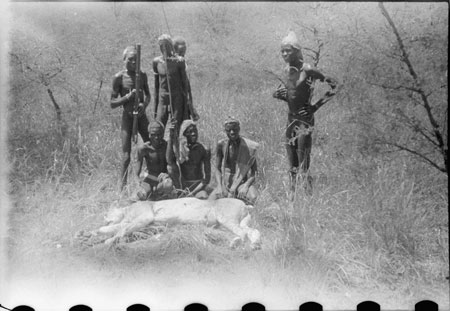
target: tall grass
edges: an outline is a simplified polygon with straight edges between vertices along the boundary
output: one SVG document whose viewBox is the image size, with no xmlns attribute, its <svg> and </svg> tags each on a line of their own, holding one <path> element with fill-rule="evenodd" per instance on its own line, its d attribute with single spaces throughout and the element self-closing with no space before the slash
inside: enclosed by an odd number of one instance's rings
<svg viewBox="0 0 450 311">
<path fill-rule="evenodd" d="M 118 128 L 109 120 L 91 125 L 90 131 L 77 131 L 77 148 L 82 151 L 84 166 L 74 166 L 69 171 L 68 164 L 74 156 L 66 145 L 54 154 L 52 166 L 41 176 L 33 176 L 33 183 L 21 172 L 32 163 L 27 162 L 28 153 L 14 153 L 15 178 L 10 181 L 16 185 L 12 194 L 16 205 L 11 212 L 11 222 L 27 226 L 14 226 L 11 232 L 11 253 L 15 266 L 25 266 L 30 257 L 38 258 L 43 271 L 55 264 L 53 260 L 47 261 L 43 259 L 50 254 L 65 268 L 72 265 L 70 257 L 95 266 L 116 267 L 125 265 L 132 269 L 143 269 L 150 258 L 157 263 L 175 257 L 189 258 L 199 272 L 206 265 L 220 264 L 227 267 L 246 258 L 262 258 L 265 266 L 278 267 L 282 271 L 296 271 L 288 277 L 291 282 L 301 283 L 302 277 L 314 280 L 318 290 L 342 291 L 351 288 L 379 288 L 385 285 L 391 289 L 411 293 L 416 283 L 441 284 L 448 273 L 448 216 L 445 209 L 448 203 L 447 180 L 442 176 L 431 173 L 423 174 L 428 169 L 418 164 L 411 165 L 402 157 L 380 157 L 364 158 L 356 153 L 349 153 L 333 140 L 335 126 L 345 131 L 345 123 L 338 124 L 321 121 L 331 116 L 318 114 L 312 158 L 312 174 L 314 178 L 314 191 L 312 196 L 306 195 L 300 184 L 294 202 L 288 201 L 287 161 L 284 150 L 284 130 L 285 107 L 270 98 L 268 89 L 253 93 L 249 102 L 248 95 L 213 86 L 196 94 L 196 104 L 201 115 L 199 123 L 200 140 L 212 148 L 223 135 L 222 123 L 226 115 L 238 116 L 242 123 L 242 134 L 261 143 L 258 159 L 259 168 L 258 183 L 261 194 L 256 204 L 253 223 L 263 234 L 263 248 L 259 255 L 245 250 L 230 252 L 227 247 L 229 236 L 210 229 L 205 233 L 204 229 L 196 227 L 166 228 L 160 240 L 132 243 L 124 249 L 112 253 L 100 247 L 86 249 L 79 245 L 74 236 L 79 229 L 91 229 L 101 224 L 103 214 L 111 202 L 122 197 L 115 190 L 120 161 Z"/>
<path fill-rule="evenodd" d="M 448 179 L 421 163 L 413 162 L 402 154 L 382 154 L 363 145 L 350 120 L 349 105 L 339 96 L 317 112 L 313 142 L 311 172 L 314 179 L 314 190 L 311 196 L 305 194 L 301 185 L 297 188 L 294 202 L 289 200 L 288 164 L 284 148 L 284 132 L 287 108 L 284 102 L 271 99 L 271 91 L 279 84 L 254 70 L 248 77 L 243 66 L 210 80 L 208 75 L 191 75 L 194 103 L 201 117 L 198 123 L 200 141 L 212 149 L 220 138 L 225 137 L 222 125 L 227 116 L 237 117 L 241 122 L 241 134 L 260 143 L 257 182 L 260 192 L 253 214 L 253 225 L 262 232 L 263 250 L 255 252 L 245 249 L 230 251 L 227 246 L 230 236 L 224 232 L 193 226 L 182 226 L 178 228 L 164 228 L 161 237 L 153 236 L 147 241 L 134 242 L 115 250 L 109 250 L 101 245 L 86 248 L 75 239 L 76 231 L 94 229 L 102 224 L 102 215 L 113 201 L 124 197 L 116 191 L 120 165 L 120 110 L 111 110 L 107 102 L 109 89 L 102 89 L 103 102 L 95 113 L 67 112 L 68 132 L 62 143 L 57 139 L 55 126 L 45 120 L 34 120 L 32 125 L 21 119 L 10 136 L 9 157 L 12 168 L 9 178 L 14 206 L 10 213 L 10 261 L 13 273 L 27 274 L 34 270 L 56 278 L 63 270 L 92 269 L 114 274 L 135 273 L 145 269 L 178 264 L 198 272 L 222 266 L 231 271 L 239 265 L 256 267 L 265 283 L 285 279 L 293 289 L 308 279 L 317 291 L 343 291 L 384 288 L 406 294 L 412 301 L 427 290 L 447 296 L 448 283 L 445 279 L 448 274 Z M 233 69 L 236 58 L 230 57 L 226 65 Z M 127 193 L 136 185 L 131 183 Z"/>
</svg>

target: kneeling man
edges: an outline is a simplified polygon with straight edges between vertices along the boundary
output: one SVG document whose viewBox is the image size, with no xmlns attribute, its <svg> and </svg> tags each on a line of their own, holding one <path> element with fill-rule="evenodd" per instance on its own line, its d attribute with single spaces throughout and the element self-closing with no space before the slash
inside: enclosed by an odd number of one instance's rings
<svg viewBox="0 0 450 311">
<path fill-rule="evenodd" d="M 168 145 L 168 149 L 178 149 L 168 153 L 168 162 L 173 170 L 173 178 L 176 188 L 188 191 L 188 196 L 194 196 L 200 199 L 208 199 L 208 193 L 212 191 L 208 187 L 211 177 L 210 149 L 205 148 L 202 144 L 198 142 L 198 131 L 196 123 L 189 119 L 182 122 L 179 133 L 178 144 L 174 145 L 175 135 L 175 124 L 172 123 L 170 127 L 170 133 Z"/>
<path fill-rule="evenodd" d="M 168 197 L 173 190 L 173 183 L 168 173 L 168 164 L 166 156 L 167 152 L 167 142 L 163 139 L 164 131 L 164 127 L 157 121 L 150 124 L 149 129 L 149 141 L 138 147 L 137 154 L 137 159 L 135 171 L 136 175 L 139 181 L 143 162 L 145 158 L 148 173 L 147 175 L 140 184 L 140 189 L 138 190 L 134 199 L 143 200 L 156 200 Z"/>
<path fill-rule="evenodd" d="M 240 136 L 240 122 L 234 118 L 230 118 L 224 123 L 224 127 L 227 138 L 219 141 L 216 148 L 216 161 L 215 166 L 216 170 L 215 174 L 217 186 L 208 198 L 215 199 L 223 197 L 237 198 L 242 199 L 253 205 L 258 197 L 258 192 L 254 184 L 257 170 L 256 151 L 259 146 L 259 144 L 249 139 Z"/>
</svg>

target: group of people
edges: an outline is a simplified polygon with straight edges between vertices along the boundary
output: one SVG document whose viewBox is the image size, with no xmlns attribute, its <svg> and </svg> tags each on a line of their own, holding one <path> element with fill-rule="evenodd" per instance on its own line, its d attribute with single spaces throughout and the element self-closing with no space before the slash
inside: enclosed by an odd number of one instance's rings
<svg viewBox="0 0 450 311">
<path fill-rule="evenodd" d="M 240 122 L 230 116 L 223 124 L 227 138 L 220 140 L 215 147 L 215 188 L 210 187 L 211 175 L 211 151 L 198 141 L 197 121 L 200 117 L 193 105 L 191 87 L 187 72 L 185 59 L 186 41 L 182 38 L 172 38 L 165 34 L 158 38 L 161 55 L 153 59 L 154 86 L 155 98 L 150 123 L 145 112 L 151 100 L 147 74 L 142 71 L 138 72 L 140 85 L 136 86 L 136 71 L 137 52 L 135 46 L 128 46 L 123 53 L 124 69 L 114 75 L 110 104 L 112 108 L 123 107 L 121 130 L 122 148 L 121 191 L 127 183 L 130 162 L 133 113 L 137 108 L 138 118 L 138 131 L 144 142 L 137 147 L 137 159 L 134 171 L 136 178 L 140 178 L 144 161 L 147 169 L 144 177 L 135 193 L 135 200 L 155 200 L 185 195 L 205 199 L 215 199 L 223 197 L 234 197 L 239 198 L 251 204 L 257 200 L 258 193 L 255 183 L 257 168 L 256 152 L 259 144 L 240 135 Z M 279 86 L 273 94 L 273 97 L 287 102 L 289 110 L 286 134 L 286 147 L 290 168 L 291 189 L 295 191 L 298 179 L 296 175 L 302 176 L 308 191 L 312 191 L 312 179 L 309 174 L 312 128 L 314 124 L 314 113 L 335 94 L 337 83 L 335 79 L 326 76 L 308 64 L 304 63 L 300 45 L 295 34 L 291 30 L 281 43 L 281 53 L 284 60 L 288 65 L 286 71 L 286 83 Z M 317 103 L 311 105 L 312 85 L 315 80 L 327 82 L 331 88 Z M 167 128 L 169 133 L 168 140 L 163 139 Z M 135 107 L 136 95 L 139 105 Z"/>
</svg>

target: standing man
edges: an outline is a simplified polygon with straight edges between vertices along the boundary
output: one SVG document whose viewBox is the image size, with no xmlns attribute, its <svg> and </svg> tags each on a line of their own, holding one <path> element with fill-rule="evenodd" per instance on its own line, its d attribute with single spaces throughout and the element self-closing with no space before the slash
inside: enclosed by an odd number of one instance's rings
<svg viewBox="0 0 450 311">
<path fill-rule="evenodd" d="M 306 180 L 305 188 L 308 194 L 312 194 L 312 178 L 309 174 L 311 146 L 312 146 L 312 132 L 314 124 L 314 114 L 318 109 L 335 95 L 335 90 L 337 85 L 337 81 L 331 77 L 327 77 L 309 64 L 303 62 L 303 58 L 299 42 L 294 32 L 290 31 L 286 37 L 282 40 L 281 47 L 281 53 L 284 60 L 288 65 L 286 69 L 287 81 L 286 86 L 281 86 L 273 93 L 273 97 L 287 102 L 289 110 L 286 133 L 286 149 L 290 167 L 289 171 L 292 191 L 296 189 L 297 172 L 301 174 L 303 180 Z M 316 104 L 311 105 L 312 91 L 312 86 L 315 80 L 328 83 L 331 88 Z"/>
<path fill-rule="evenodd" d="M 223 197 L 236 197 L 244 200 L 253 205 L 258 197 L 258 191 L 254 185 L 257 169 L 256 152 L 259 144 L 249 139 L 240 136 L 240 122 L 233 118 L 229 118 L 224 124 L 224 129 L 228 139 L 223 139 L 218 142 L 216 148 L 216 161 L 215 166 L 216 170 L 215 174 L 217 186 L 210 195 L 208 199 L 217 199 Z"/>
<path fill-rule="evenodd" d="M 150 199 L 155 200 L 160 199 L 171 194 L 173 187 L 173 182 L 168 173 L 167 150 L 167 142 L 163 139 L 164 133 L 164 127 L 158 122 L 152 122 L 148 129 L 149 133 L 149 141 L 138 147 L 137 154 L 137 159 L 135 171 L 137 180 L 140 180 L 140 174 L 144 160 L 146 164 L 148 174 L 140 184 L 140 189 L 138 190 L 136 195 L 138 200 L 145 200 Z"/>
<path fill-rule="evenodd" d="M 198 122 L 199 116 L 193 105 L 192 95 L 189 74 L 187 74 L 188 80 L 187 79 L 188 89 L 187 96 L 184 100 L 184 113 L 183 118 L 184 120 L 193 118 L 191 119 Z M 175 37 L 173 41 L 175 54 L 181 57 L 185 58 L 185 54 L 187 49 L 186 41 L 181 37 Z M 186 73 L 188 67 L 186 62 Z"/>
<path fill-rule="evenodd" d="M 170 113 L 177 122 L 177 132 L 183 120 L 184 108 L 184 99 L 187 98 L 188 90 L 188 79 L 186 73 L 186 66 L 184 58 L 175 54 L 171 37 L 167 34 L 163 34 L 158 38 L 158 42 L 162 55 L 153 59 L 153 69 L 155 77 L 155 105 L 153 113 L 157 120 L 162 123 L 165 127 Z"/>
<path fill-rule="evenodd" d="M 121 127 L 122 158 L 120 190 L 122 191 L 127 182 L 129 162 L 130 164 L 131 142 L 133 119 L 133 107 L 135 100 L 135 96 L 139 96 L 138 115 L 138 131 L 144 142 L 149 140 L 148 128 L 149 122 L 145 113 L 145 109 L 149 105 L 151 97 L 149 90 L 147 74 L 141 71 L 139 74 L 140 78 L 139 94 L 136 94 L 136 69 L 137 51 L 135 46 L 128 46 L 123 53 L 124 69 L 116 74 L 113 79 L 110 103 L 112 109 L 119 107 L 123 108 Z"/>
<path fill-rule="evenodd" d="M 210 191 L 208 185 L 211 178 L 211 165 L 210 161 L 211 155 L 210 150 L 206 148 L 202 144 L 198 142 L 198 131 L 196 123 L 192 120 L 188 119 L 183 121 L 180 129 L 177 150 L 173 150 L 173 143 L 175 134 L 174 125 L 170 126 L 170 134 L 167 148 L 172 149 L 168 154 L 168 163 L 173 169 L 173 178 L 177 189 L 186 190 L 187 188 L 189 196 L 194 196 L 200 199 L 207 199 Z"/>
</svg>

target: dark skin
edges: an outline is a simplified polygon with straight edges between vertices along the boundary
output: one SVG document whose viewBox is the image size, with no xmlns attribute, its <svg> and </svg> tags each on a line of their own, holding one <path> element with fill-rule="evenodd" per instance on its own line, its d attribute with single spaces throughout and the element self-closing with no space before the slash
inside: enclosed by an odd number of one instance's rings
<svg viewBox="0 0 450 311">
<path fill-rule="evenodd" d="M 183 182 L 187 181 L 202 180 L 195 188 L 190 191 L 190 195 L 194 196 L 205 188 L 209 184 L 211 173 L 210 153 L 200 144 L 198 144 L 198 131 L 196 125 L 191 125 L 185 130 L 183 134 L 186 138 L 189 151 L 189 159 L 178 166 L 181 171 L 181 177 L 182 187 L 185 188 L 186 186 Z M 175 153 L 178 153 L 178 150 L 173 151 L 173 146 L 172 142 L 175 141 L 175 125 L 173 120 L 170 127 L 170 132 L 169 145 L 168 149 L 172 149 L 167 156 L 169 164 L 174 167 L 174 171 L 176 175 L 173 180 L 178 180 L 179 171 L 175 161 Z"/>
<path fill-rule="evenodd" d="M 167 173 L 166 148 L 167 145 L 163 138 L 163 131 L 160 129 L 150 129 L 149 136 L 149 141 L 145 143 L 141 146 L 139 146 L 137 154 L 137 159 L 135 173 L 138 179 L 141 172 L 143 161 L 145 160 L 147 167 L 148 173 L 154 176 L 159 176 L 160 173 Z"/>
<path fill-rule="evenodd" d="M 196 121 L 200 118 L 197 112 L 193 106 L 193 104 L 191 88 L 189 79 L 188 78 L 187 84 L 188 88 L 187 97 L 187 103 L 186 103 L 191 113 L 192 121 Z M 187 46 L 185 41 L 184 40 L 180 40 L 175 42 L 174 46 L 174 50 L 175 54 L 180 56 L 184 58 L 187 50 Z"/>
<path fill-rule="evenodd" d="M 287 82 L 285 86 L 281 86 L 274 92 L 273 97 L 287 102 L 289 110 L 288 119 L 288 124 L 286 132 L 286 149 L 290 167 L 291 190 L 294 190 L 296 185 L 296 176 L 299 171 L 307 181 L 306 190 L 311 194 L 312 188 L 312 178 L 308 175 L 310 164 L 310 158 L 312 143 L 312 133 L 311 129 L 314 125 L 314 113 L 329 100 L 335 95 L 335 90 L 337 85 L 337 81 L 331 77 L 327 77 L 319 71 L 308 64 L 304 64 L 301 58 L 301 51 L 288 44 L 282 44 L 281 49 L 281 54 L 283 59 L 289 66 L 287 72 Z M 331 89 L 317 102 L 312 106 L 310 102 L 312 89 L 311 88 L 315 80 L 317 80 L 328 83 Z"/>
<path fill-rule="evenodd" d="M 299 57 L 299 50 L 285 43 L 281 48 L 282 59 L 289 64 L 288 80 L 285 87 L 279 87 L 273 95 L 276 98 L 282 99 L 288 101 L 289 111 L 292 113 L 296 113 L 303 117 L 307 117 L 312 115 L 332 97 L 335 93 L 337 81 L 331 77 L 327 77 L 319 71 L 308 64 L 304 64 Z M 324 97 L 318 101 L 314 106 L 309 103 L 310 87 L 312 80 L 317 80 L 328 83 L 331 89 L 331 91 L 326 92 Z"/>
<path fill-rule="evenodd" d="M 137 158 L 135 170 L 135 176 L 138 182 L 139 181 L 143 163 L 145 162 L 149 176 L 145 178 L 142 184 L 147 196 L 154 192 L 160 191 L 163 192 L 169 192 L 172 188 L 172 180 L 163 180 L 163 178 L 168 172 L 168 163 L 166 158 L 167 148 L 167 143 L 163 138 L 163 132 L 162 128 L 150 128 L 149 135 L 149 141 L 140 146 L 137 151 Z"/>
<path fill-rule="evenodd" d="M 247 180 L 236 188 L 230 188 L 229 191 L 226 188 L 227 185 L 223 185 L 222 176 L 222 164 L 224 157 L 220 147 L 218 145 L 217 150 L 215 166 L 216 169 L 215 174 L 217 185 L 216 191 L 224 196 L 233 196 L 237 194 L 237 197 L 240 198 L 250 197 L 252 199 L 256 199 L 256 190 L 251 186 L 255 183 L 257 168 L 256 160 L 252 165 L 249 172 L 247 174 Z M 225 125 L 225 132 L 231 144 L 236 144 L 240 137 L 240 126 L 235 123 Z M 229 168 L 233 173 L 236 165 L 236 155 L 230 155 L 227 160 L 225 164 L 225 168 Z"/>
<path fill-rule="evenodd" d="M 187 98 L 189 85 L 184 58 L 175 55 L 171 43 L 163 42 L 160 46 L 160 50 L 163 55 L 155 58 L 153 61 L 153 69 L 155 76 L 155 104 L 153 112 L 155 117 L 165 126 L 168 120 L 169 112 L 171 113 L 172 118 L 176 119 L 178 128 L 183 120 L 184 110 L 184 98 Z"/>
<path fill-rule="evenodd" d="M 114 76 L 110 103 L 111 108 L 123 107 L 121 127 L 122 154 L 121 177 L 121 191 L 127 182 L 128 168 L 130 163 L 131 143 L 133 115 L 132 117 L 136 93 L 135 83 L 136 77 L 136 53 L 132 51 L 127 53 L 124 60 L 125 70 L 119 73 Z M 146 74 L 141 72 L 141 92 L 139 96 L 140 101 L 138 107 L 138 130 L 144 142 L 148 140 L 148 120 L 145 114 L 145 108 L 149 105 L 151 97 Z"/>
</svg>

